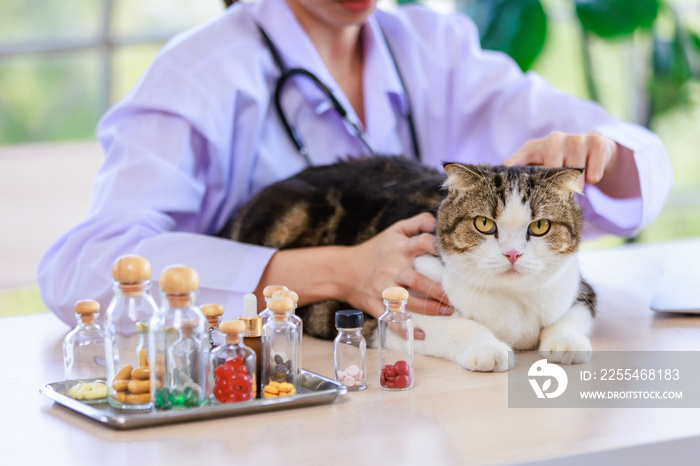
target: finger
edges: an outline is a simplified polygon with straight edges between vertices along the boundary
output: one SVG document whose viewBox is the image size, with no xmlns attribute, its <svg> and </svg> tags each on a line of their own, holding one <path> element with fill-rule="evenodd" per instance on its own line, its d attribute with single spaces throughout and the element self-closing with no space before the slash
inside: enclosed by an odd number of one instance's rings
<svg viewBox="0 0 700 466">
<path fill-rule="evenodd" d="M 582 168 L 586 167 L 589 152 L 587 142 L 587 137 L 583 135 L 568 135 L 563 142 L 562 151 L 562 167 L 578 168 Z"/>
<path fill-rule="evenodd" d="M 537 148 L 533 141 L 530 141 L 525 144 L 507 160 L 503 162 L 504 165 L 509 166 L 522 165 L 520 166 L 535 165 L 542 165 L 543 163 L 542 153 Z"/>
<path fill-rule="evenodd" d="M 586 182 L 593 184 L 597 183 L 602 179 L 604 171 L 613 154 L 613 149 L 612 144 L 616 144 L 613 141 L 598 135 L 589 136 L 588 147 L 588 159 L 586 167 Z"/>
<path fill-rule="evenodd" d="M 418 313 L 425 313 L 433 315 L 448 315 L 452 313 L 446 309 L 439 309 L 439 306 L 451 309 L 451 305 L 441 284 L 422 275 L 412 269 L 405 273 L 398 280 L 411 290 L 415 291 L 422 295 L 416 298 L 420 299 L 431 298 L 425 302 L 426 311 L 423 311 L 421 306 L 412 306 Z M 412 299 L 417 297 L 413 295 L 409 295 L 409 303 Z"/>
<path fill-rule="evenodd" d="M 414 257 L 425 254 L 438 255 L 437 246 L 437 236 L 427 233 L 423 233 L 421 234 L 410 238 L 406 251 L 410 255 Z"/>
<path fill-rule="evenodd" d="M 402 233 L 408 236 L 414 236 L 420 233 L 429 232 L 434 232 L 436 225 L 436 220 L 434 216 L 427 212 L 425 212 L 400 221 L 396 223 Z"/>
</svg>

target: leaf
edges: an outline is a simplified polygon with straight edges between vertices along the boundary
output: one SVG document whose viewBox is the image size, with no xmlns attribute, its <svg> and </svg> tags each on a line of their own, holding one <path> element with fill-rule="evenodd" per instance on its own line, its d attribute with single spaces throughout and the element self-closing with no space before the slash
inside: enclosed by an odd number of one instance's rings
<svg viewBox="0 0 700 466">
<path fill-rule="evenodd" d="M 457 8 L 472 18 L 479 29 L 481 44 L 483 49 L 502 51 L 511 56 L 518 64 L 523 71 L 529 69 L 542 50 L 545 41 L 547 29 L 547 18 L 540 0 L 458 0 Z"/>
<path fill-rule="evenodd" d="M 651 27 L 658 14 L 660 6 L 660 0 L 574 0 L 576 5 L 576 13 L 583 27 L 592 33 L 603 38 L 615 38 L 631 35 L 636 29 L 641 28 L 647 29 Z"/>
<path fill-rule="evenodd" d="M 542 388 L 542 392 L 546 392 L 549 388 L 551 386 L 552 380 L 553 379 L 547 379 L 544 383 Z"/>
</svg>

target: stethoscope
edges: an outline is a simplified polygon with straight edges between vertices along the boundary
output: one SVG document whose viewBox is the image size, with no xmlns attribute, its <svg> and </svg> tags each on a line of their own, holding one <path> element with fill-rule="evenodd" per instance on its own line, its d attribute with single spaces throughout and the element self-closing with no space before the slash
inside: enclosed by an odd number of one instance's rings
<svg viewBox="0 0 700 466">
<path fill-rule="evenodd" d="M 367 139 L 363 130 L 349 118 L 348 113 L 335 96 L 330 88 L 311 72 L 302 68 L 287 68 L 283 61 L 277 48 L 263 29 L 258 24 L 258 28 L 261 33 L 265 43 L 270 52 L 277 67 L 281 74 L 277 81 L 274 91 L 274 103 L 277 114 L 284 127 L 287 134 L 299 153 L 309 166 L 313 165 L 308 153 L 308 149 L 303 142 L 296 129 L 289 122 L 281 105 L 281 95 L 286 83 L 294 76 L 304 76 L 313 82 L 329 101 L 333 108 L 343 120 L 353 131 L 374 157 L 378 155 Z M 414 156 L 420 161 L 420 152 L 409 98 L 403 78 L 397 65 L 395 57 L 385 37 L 384 38 L 401 84 L 403 88 L 407 106 L 406 118 L 408 122 Z"/>
</svg>

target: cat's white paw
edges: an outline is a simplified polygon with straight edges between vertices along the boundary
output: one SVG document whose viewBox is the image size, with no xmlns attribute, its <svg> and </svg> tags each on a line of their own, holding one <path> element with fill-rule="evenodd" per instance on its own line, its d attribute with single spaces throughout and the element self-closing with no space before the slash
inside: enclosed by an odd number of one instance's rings
<svg viewBox="0 0 700 466">
<path fill-rule="evenodd" d="M 588 362 L 592 356 L 592 347 L 588 338 L 584 336 L 576 334 L 568 334 L 550 338 L 541 342 L 539 349 L 540 354 L 550 362 L 565 364 L 578 364 Z"/>
<path fill-rule="evenodd" d="M 497 341 L 495 342 L 490 342 L 473 347 L 468 349 L 458 363 L 465 368 L 472 371 L 487 372 L 503 372 L 509 370 L 509 359 L 508 354 L 512 349 L 503 342 Z"/>
</svg>

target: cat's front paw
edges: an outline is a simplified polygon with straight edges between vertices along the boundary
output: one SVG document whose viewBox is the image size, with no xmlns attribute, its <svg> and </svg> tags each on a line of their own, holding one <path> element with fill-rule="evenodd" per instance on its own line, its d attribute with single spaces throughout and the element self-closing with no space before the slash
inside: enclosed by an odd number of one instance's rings
<svg viewBox="0 0 700 466">
<path fill-rule="evenodd" d="M 487 343 L 468 349 L 458 363 L 465 368 L 472 371 L 487 372 L 503 372 L 509 370 L 509 359 L 508 354 L 512 349 L 503 342 L 497 341 Z"/>
<path fill-rule="evenodd" d="M 578 364 L 588 362 L 592 356 L 592 347 L 588 338 L 584 336 L 575 334 L 570 334 L 566 335 L 562 335 L 542 341 L 539 348 L 540 354 L 550 362 L 565 364 Z"/>
</svg>

